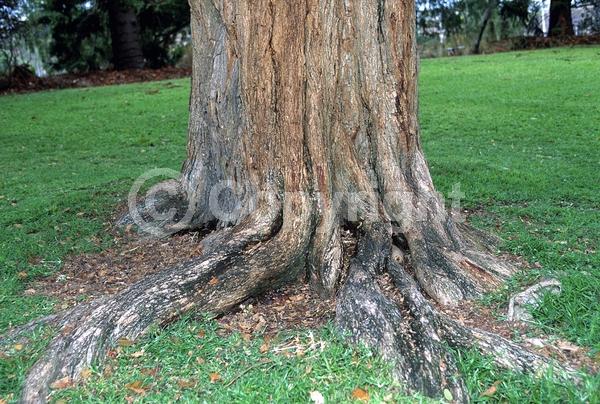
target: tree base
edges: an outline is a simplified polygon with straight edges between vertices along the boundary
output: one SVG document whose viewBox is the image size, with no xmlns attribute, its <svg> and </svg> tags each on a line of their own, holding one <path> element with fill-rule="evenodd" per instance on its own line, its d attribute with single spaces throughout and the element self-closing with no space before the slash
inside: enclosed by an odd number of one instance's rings
<svg viewBox="0 0 600 404">
<path fill-rule="evenodd" d="M 72 381 L 80 380 L 82 372 L 93 363 L 103 359 L 107 351 L 121 339 L 136 340 L 153 324 L 166 324 L 176 319 L 183 313 L 193 309 L 218 315 L 249 298 L 303 276 L 302 267 L 293 267 L 294 256 L 281 257 L 280 262 L 269 248 L 282 230 L 274 222 L 262 221 L 262 227 L 255 221 L 250 227 L 240 226 L 214 233 L 205 239 L 205 249 L 201 256 L 182 265 L 153 274 L 113 296 L 107 296 L 76 307 L 66 312 L 44 318 L 7 333 L 0 341 L 4 343 L 25 336 L 41 325 L 51 326 L 58 331 L 46 352 L 30 371 L 21 398 L 21 402 L 46 402 L 52 382 L 67 377 Z M 575 378 L 575 371 L 561 366 L 548 358 L 532 353 L 497 335 L 464 326 L 439 311 L 425 296 L 412 267 L 412 258 L 397 236 L 382 243 L 381 232 L 359 234 L 356 251 L 347 268 L 343 268 L 343 283 L 337 295 L 336 322 L 341 331 L 348 334 L 351 342 L 367 344 L 393 363 L 395 375 L 408 391 L 419 392 L 438 398 L 449 391 L 456 402 L 468 402 L 468 395 L 453 357 L 447 347 L 478 348 L 482 353 L 493 355 L 500 366 L 535 374 L 551 367 Z"/>
</svg>

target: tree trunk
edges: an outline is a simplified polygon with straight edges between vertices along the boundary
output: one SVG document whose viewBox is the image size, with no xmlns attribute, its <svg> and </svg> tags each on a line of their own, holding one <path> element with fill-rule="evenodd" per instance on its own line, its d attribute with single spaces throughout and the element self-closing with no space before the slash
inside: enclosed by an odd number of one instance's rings
<svg viewBox="0 0 600 404">
<path fill-rule="evenodd" d="M 115 68 L 119 70 L 130 69 L 139 69 L 144 67 L 144 60 L 141 43 L 139 27 L 135 11 L 130 7 L 124 6 L 120 0 L 108 0 L 109 23 L 110 27 L 113 55 L 113 61 Z"/>
<path fill-rule="evenodd" d="M 493 10 L 497 4 L 497 0 L 491 0 L 488 4 L 484 12 L 479 32 L 473 50 L 473 54 L 480 54 L 480 47 L 483 36 L 488 23 L 492 15 Z"/>
<path fill-rule="evenodd" d="M 574 34 L 571 12 L 571 0 L 551 0 L 549 14 L 549 23 L 548 36 L 570 36 Z"/>
<path fill-rule="evenodd" d="M 50 383 L 65 376 L 76 380 L 92 361 L 103 359 L 107 348 L 123 337 L 137 339 L 152 324 L 169 322 L 190 309 L 220 314 L 249 297 L 302 277 L 325 295 L 337 294 L 336 324 L 356 341 L 368 343 L 395 364 L 396 374 L 408 391 L 420 391 L 437 398 L 447 389 L 457 401 L 466 401 L 468 396 L 445 345 L 475 347 L 495 355 L 499 364 L 527 372 L 554 365 L 550 360 L 527 352 L 503 338 L 463 326 L 436 310 L 435 304 L 449 305 L 478 296 L 512 274 L 512 268 L 493 257 L 484 238 L 449 216 L 434 188 L 421 147 L 417 119 L 417 63 L 414 2 L 308 0 L 301 2 L 273 1 L 192 0 L 193 74 L 190 110 L 188 154 L 179 180 L 162 183 L 143 205 L 131 207 L 131 215 L 121 222 L 135 221 L 142 229 L 164 235 L 176 231 L 207 226 L 218 229 L 203 241 L 203 252 L 193 261 L 152 275 L 116 295 L 96 300 L 64 313 L 37 321 L 61 330 L 44 355 L 30 371 L 21 400 L 33 403 L 46 400 Z M 358 242 L 348 269 L 343 264 L 342 229 L 351 229 Z M 33 324 L 4 336 L 6 341 L 32 329 Z"/>
</svg>

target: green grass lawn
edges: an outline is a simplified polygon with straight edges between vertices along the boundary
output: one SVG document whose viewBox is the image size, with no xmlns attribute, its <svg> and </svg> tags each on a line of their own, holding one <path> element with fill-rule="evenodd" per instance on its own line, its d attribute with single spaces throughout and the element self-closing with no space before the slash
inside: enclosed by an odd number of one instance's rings
<svg viewBox="0 0 600 404">
<path fill-rule="evenodd" d="M 502 306 L 511 292 L 542 276 L 556 276 L 564 283 L 560 296 L 550 295 L 534 314 L 542 329 L 591 349 L 590 355 L 600 356 L 600 187 L 600 46 L 498 54 L 486 56 L 422 60 L 420 82 L 420 108 L 423 143 L 437 188 L 447 195 L 457 182 L 466 196 L 462 205 L 477 212 L 471 220 L 478 226 L 503 237 L 505 250 L 521 256 L 538 267 L 514 278 L 503 290 L 486 297 L 486 302 Z M 134 179 L 148 169 L 162 167 L 178 169 L 185 155 L 189 80 L 48 92 L 0 97 L 0 331 L 52 311 L 53 301 L 23 294 L 31 280 L 56 271 L 67 255 L 100 250 L 112 242 L 104 230 L 115 206 L 123 202 Z M 134 389 L 143 388 L 145 400 L 222 401 L 309 401 L 309 391 L 319 390 L 328 402 L 350 401 L 353 388 L 366 389 L 375 403 L 391 397 L 403 401 L 399 387 L 393 383 L 387 365 L 364 349 L 347 347 L 331 328 L 282 335 L 271 344 L 283 344 L 296 337 L 303 344 L 320 346 L 300 355 L 260 354 L 261 338 L 246 342 L 238 336 L 219 337 L 214 322 L 188 318 L 161 331 L 156 331 L 109 362 L 111 372 L 94 371 L 84 386 L 57 392 L 54 398 L 77 401 L 122 401 L 127 396 L 138 397 Z M 475 401 L 600 402 L 600 377 L 586 377 L 580 387 L 561 383 L 550 375 L 537 379 L 498 370 L 486 359 L 471 352 L 459 352 L 460 363 Z M 27 368 L 43 348 L 45 334 L 32 343 L 0 357 L 0 400 L 18 392 Z M 500 383 L 493 397 L 479 397 L 495 381 Z M 218 373 L 221 379 L 211 384 L 210 373 Z M 205 330 L 205 337 L 198 339 L 199 329 Z"/>
</svg>

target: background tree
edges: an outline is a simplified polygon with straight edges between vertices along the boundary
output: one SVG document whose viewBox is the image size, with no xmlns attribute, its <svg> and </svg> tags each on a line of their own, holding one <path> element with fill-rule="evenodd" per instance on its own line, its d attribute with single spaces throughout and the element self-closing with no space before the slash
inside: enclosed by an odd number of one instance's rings
<svg viewBox="0 0 600 404">
<path fill-rule="evenodd" d="M 434 187 L 421 147 L 417 117 L 417 63 L 414 2 L 383 2 L 315 0 L 300 3 L 283 1 L 196 0 L 192 2 L 193 73 L 190 108 L 188 154 L 179 179 L 159 184 L 145 203 L 132 206 L 131 217 L 147 230 L 169 232 L 208 227 L 217 230 L 203 240 L 200 256 L 182 265 L 155 273 L 117 294 L 94 300 L 11 332 L 8 339 L 42 324 L 52 325 L 59 331 L 28 375 L 22 397 L 25 402 L 45 401 L 49 385 L 60 378 L 78 379 L 91 362 L 104 358 L 107 348 L 124 338 L 134 340 L 155 323 L 164 324 L 192 309 L 220 314 L 248 298 L 301 278 L 325 295 L 336 295 L 336 324 L 354 341 L 368 344 L 393 363 L 395 373 L 407 389 L 462 402 L 469 398 L 447 346 L 476 348 L 495 357 L 498 364 L 521 371 L 538 372 L 555 365 L 551 360 L 526 351 L 502 337 L 466 326 L 445 315 L 438 307 L 474 298 L 497 286 L 514 270 L 494 255 L 490 238 L 459 222 L 448 213 Z M 348 250 L 340 239 L 346 230 L 354 236 L 356 249 Z M 158 211 L 160 221 L 148 221 Z M 344 265 L 346 253 L 352 257 L 348 266 Z"/>
<path fill-rule="evenodd" d="M 108 11 L 108 18 L 111 35 L 112 55 L 112 60 L 115 68 L 119 70 L 128 69 L 136 69 L 143 68 L 145 63 L 142 48 L 140 29 L 136 13 L 132 6 L 125 1 L 121 0 L 106 0 L 106 8 Z"/>
<path fill-rule="evenodd" d="M 571 0 L 550 0 L 548 36 L 557 36 L 574 35 L 573 25 L 571 11 Z"/>
<path fill-rule="evenodd" d="M 189 28 L 189 7 L 186 1 L 173 0 L 159 1 L 113 0 L 95 1 L 73 0 L 50 0 L 45 3 L 39 22 L 51 26 L 52 43 L 50 52 L 54 59 L 52 63 L 55 70 L 80 71 L 97 70 L 109 67 L 111 63 L 116 67 L 138 67 L 142 64 L 154 68 L 174 63 L 181 54 L 173 51 L 178 37 L 186 38 Z"/>
</svg>

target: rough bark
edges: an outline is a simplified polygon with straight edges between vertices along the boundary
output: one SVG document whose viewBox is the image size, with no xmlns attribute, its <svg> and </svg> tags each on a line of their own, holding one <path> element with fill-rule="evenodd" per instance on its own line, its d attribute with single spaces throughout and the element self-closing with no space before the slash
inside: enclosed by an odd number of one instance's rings
<svg viewBox="0 0 600 404">
<path fill-rule="evenodd" d="M 570 36 L 574 34 L 571 11 L 571 0 L 551 0 L 549 12 L 549 21 L 548 36 Z"/>
<path fill-rule="evenodd" d="M 113 57 L 113 62 L 117 70 L 130 69 L 139 69 L 144 67 L 144 59 L 142 49 L 139 27 L 134 9 L 125 5 L 119 0 L 108 0 L 109 27 L 110 26 Z"/>
<path fill-rule="evenodd" d="M 250 296 L 302 276 L 325 295 L 337 294 L 336 323 L 356 341 L 366 342 L 394 363 L 396 376 L 409 388 L 435 397 L 448 388 L 457 401 L 467 401 L 467 394 L 445 345 L 476 346 L 497 356 L 501 365 L 527 371 L 554 364 L 496 336 L 464 327 L 441 314 L 430 301 L 444 305 L 479 296 L 509 276 L 513 270 L 490 253 L 487 239 L 450 218 L 432 182 L 419 140 L 417 117 L 417 64 L 414 2 L 311 0 L 296 2 L 272 1 L 195 0 L 191 2 L 194 66 L 190 107 L 188 154 L 179 180 L 166 183 L 139 216 L 149 221 L 155 211 L 175 210 L 171 218 L 163 216 L 154 224 L 167 232 L 208 226 L 218 229 L 203 241 L 203 254 L 195 260 L 148 277 L 119 294 L 97 300 L 45 321 L 59 329 L 47 352 L 30 372 L 23 391 L 23 402 L 44 402 L 51 382 L 67 375 L 76 381 L 83 368 L 103 357 L 107 348 L 121 337 L 136 339 L 152 324 L 168 322 L 190 309 L 219 314 Z M 359 241 L 348 272 L 344 272 L 341 230 L 351 229 Z"/>
</svg>

